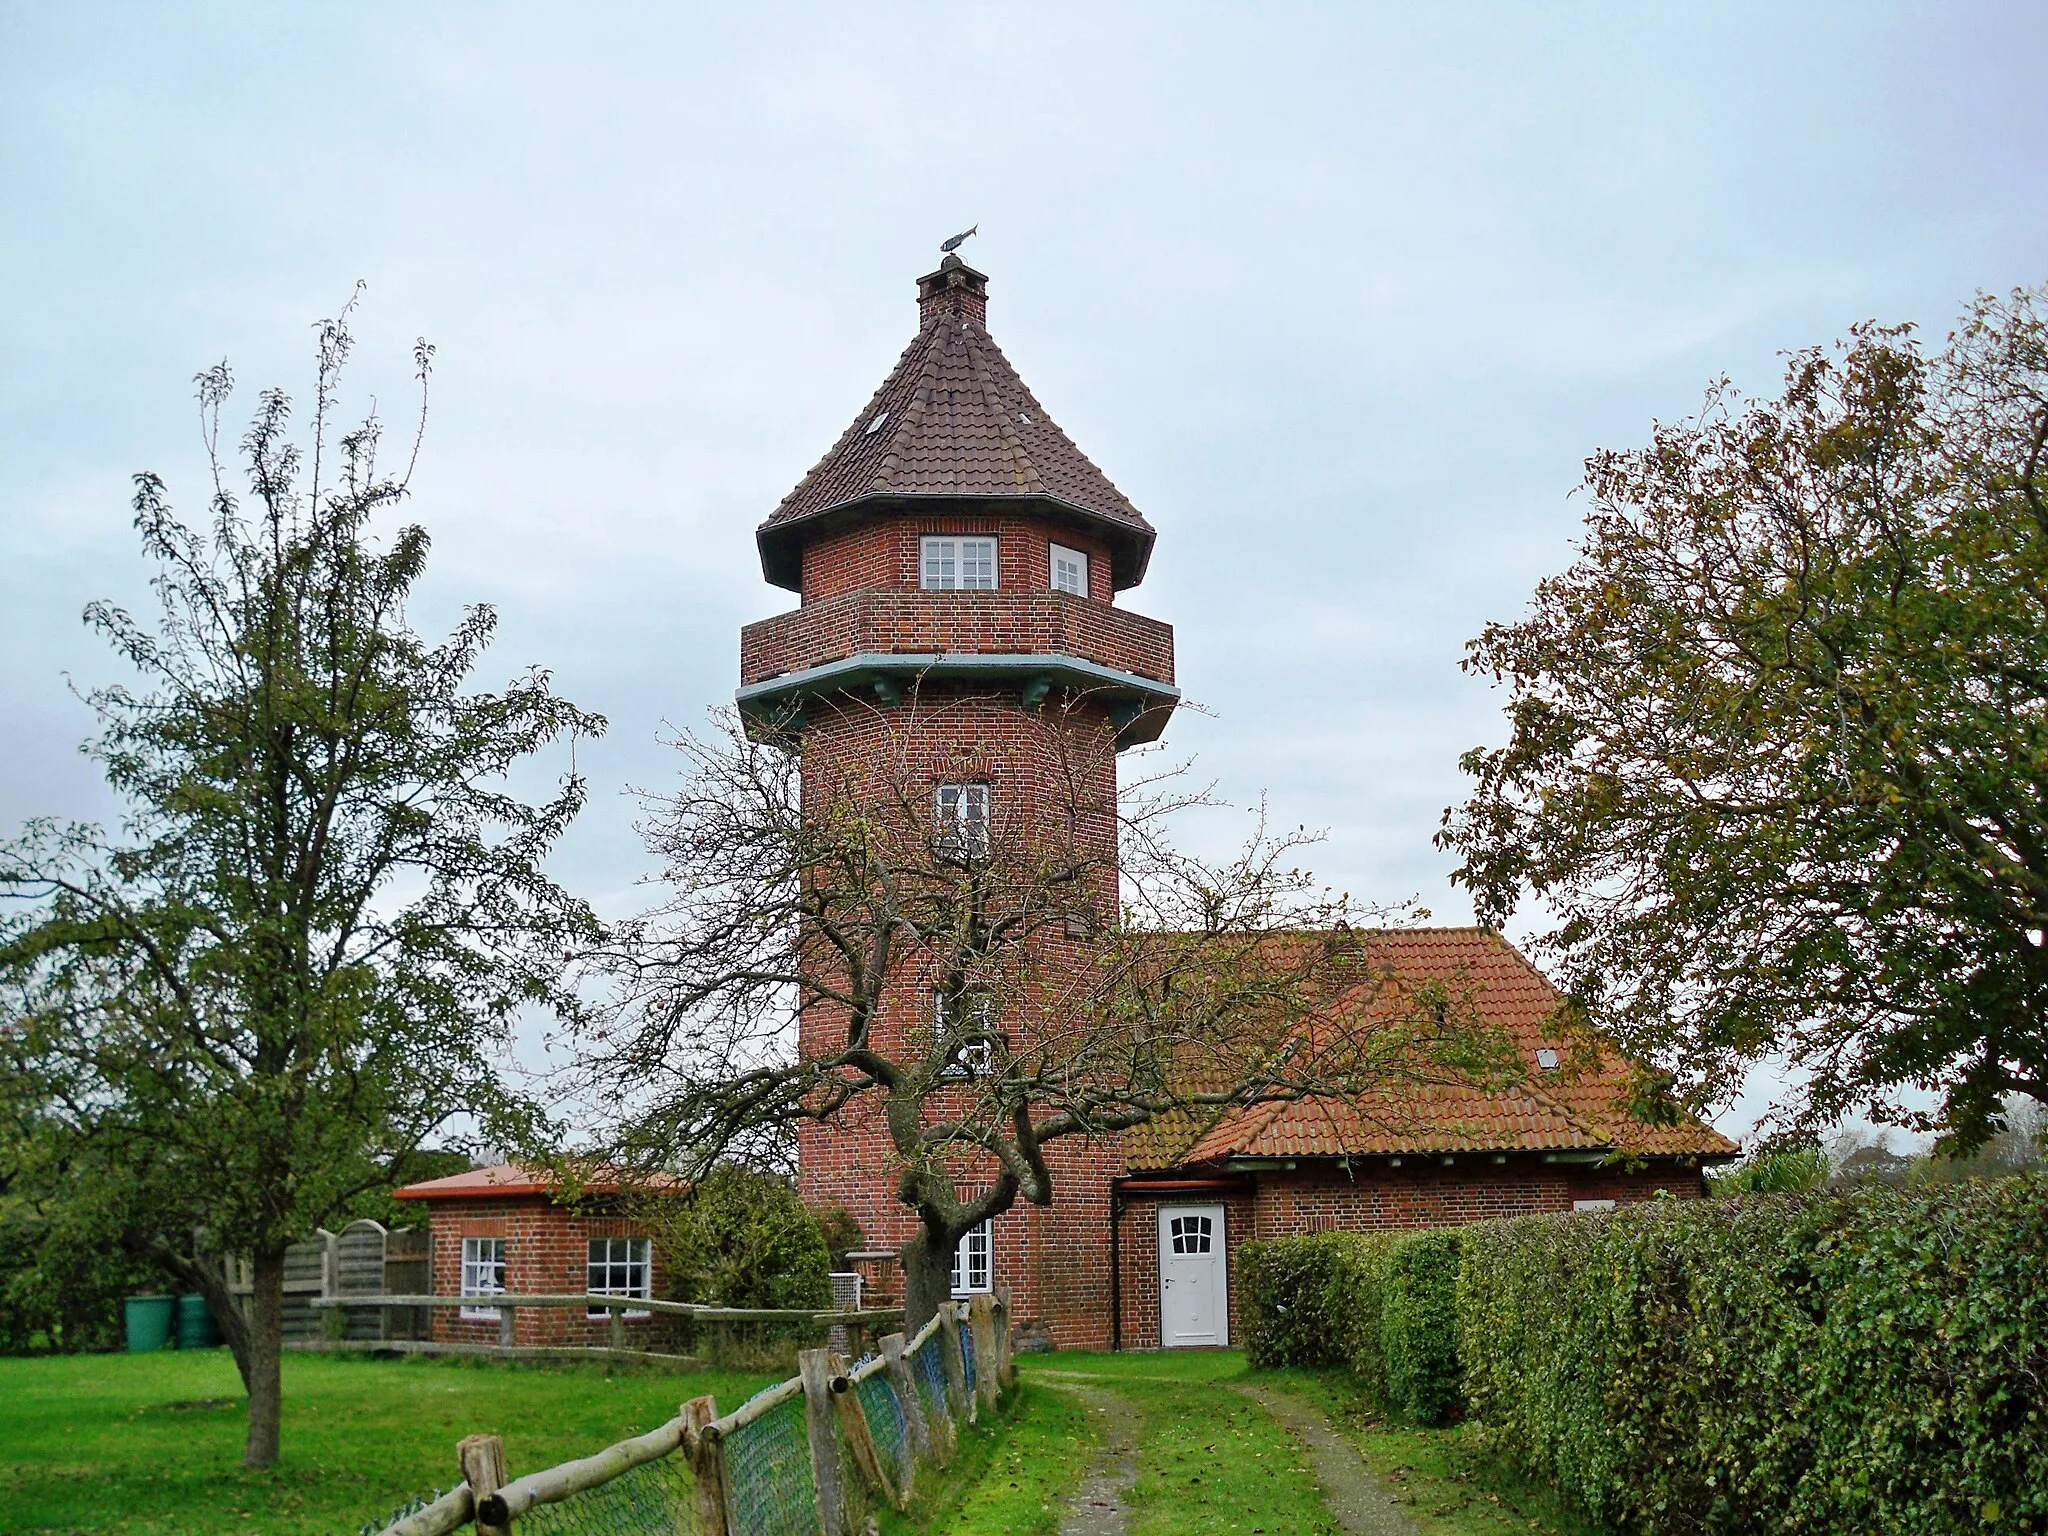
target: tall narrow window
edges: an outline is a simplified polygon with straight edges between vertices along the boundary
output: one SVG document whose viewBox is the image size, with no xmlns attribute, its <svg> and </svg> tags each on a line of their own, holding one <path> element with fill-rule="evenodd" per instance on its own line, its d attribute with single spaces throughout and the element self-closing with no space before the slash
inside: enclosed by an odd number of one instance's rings
<svg viewBox="0 0 2048 1536">
<path fill-rule="evenodd" d="M 992 1218 L 973 1228 L 961 1239 L 954 1256 L 951 1281 L 952 1294 L 957 1297 L 993 1291 Z"/>
<path fill-rule="evenodd" d="M 997 588 L 997 541 L 993 538 L 969 538 L 949 536 L 928 536 L 921 539 L 921 586 L 927 590 L 988 590 Z"/>
<path fill-rule="evenodd" d="M 943 1047 L 961 1031 L 985 1035 L 991 1030 L 993 1018 L 992 1000 L 987 993 L 971 990 L 952 992 L 937 990 L 934 994 L 934 1025 L 936 1042 Z M 944 1070 L 950 1076 L 967 1077 L 986 1073 L 993 1059 L 993 1044 L 987 1037 L 964 1042 Z"/>
<path fill-rule="evenodd" d="M 499 1295 L 505 1291 L 506 1241 L 501 1237 L 467 1237 L 462 1240 L 460 1294 L 465 1297 Z M 460 1308 L 460 1317 L 494 1322 L 501 1317 L 496 1307 L 466 1305 Z"/>
<path fill-rule="evenodd" d="M 617 1296 L 643 1300 L 650 1298 L 650 1240 L 643 1237 L 589 1238 L 587 1249 L 586 1294 L 596 1296 Z M 645 1311 L 630 1310 L 624 1314 L 630 1318 L 643 1318 L 651 1314 Z M 604 1309 L 592 1308 L 587 1315 L 595 1318 L 608 1316 Z"/>
<path fill-rule="evenodd" d="M 1050 584 L 1053 589 L 1087 597 L 1089 591 L 1088 568 L 1088 554 L 1055 543 L 1050 546 Z"/>
<path fill-rule="evenodd" d="M 937 844 L 942 857 L 962 861 L 986 858 L 989 850 L 989 786 L 985 784 L 945 784 L 937 786 L 935 800 Z"/>
</svg>

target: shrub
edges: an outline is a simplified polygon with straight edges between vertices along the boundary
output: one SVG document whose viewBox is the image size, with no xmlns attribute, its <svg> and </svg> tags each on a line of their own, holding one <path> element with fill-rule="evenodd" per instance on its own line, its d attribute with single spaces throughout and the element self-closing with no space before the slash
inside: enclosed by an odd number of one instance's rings
<svg viewBox="0 0 2048 1536">
<path fill-rule="evenodd" d="M 1459 1410 L 1456 1289 L 1459 1240 L 1454 1232 L 1327 1233 L 1247 1244 L 1240 1250 L 1238 1280 L 1247 1318 L 1247 1353 L 1254 1366 L 1341 1365 L 1349 1368 L 1385 1410 L 1425 1423 L 1442 1423 Z"/>
<path fill-rule="evenodd" d="M 780 1309 L 826 1309 L 832 1305 L 827 1244 L 816 1217 L 802 1204 L 789 1181 L 776 1174 L 728 1164 L 713 1169 L 684 1200 L 649 1200 L 646 1215 L 661 1253 L 671 1298 L 730 1307 Z"/>
<path fill-rule="evenodd" d="M 1550 1480 L 1596 1518 L 1625 1531 L 1933 1532 L 2041 1529 L 2048 1498 L 2048 1178 L 2028 1177 L 1948 1188 L 1647 1204 L 1604 1215 L 1529 1217 L 1464 1229 L 1458 1298 L 1463 1379 L 1471 1410 L 1513 1460 Z"/>
<path fill-rule="evenodd" d="M 1404 1235 L 1391 1243 L 1382 1272 L 1377 1352 L 1383 1386 L 1377 1389 L 1384 1403 L 1418 1424 L 1441 1424 L 1458 1416 L 1463 1408 L 1458 1351 L 1457 1289 L 1460 1266 L 1460 1233 L 1447 1229 Z"/>
</svg>

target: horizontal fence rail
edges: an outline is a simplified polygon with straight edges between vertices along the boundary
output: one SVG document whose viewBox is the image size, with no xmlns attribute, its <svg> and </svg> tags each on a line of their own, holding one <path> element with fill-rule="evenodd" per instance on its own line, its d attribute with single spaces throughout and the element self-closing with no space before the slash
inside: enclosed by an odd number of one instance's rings
<svg viewBox="0 0 2048 1536">
<path fill-rule="evenodd" d="M 494 1436 L 470 1436 L 456 1448 L 464 1483 L 387 1525 L 363 1527 L 363 1536 L 446 1536 L 472 1525 L 479 1536 L 510 1536 L 515 1525 L 533 1536 L 634 1536 L 694 1531 L 699 1536 L 855 1536 L 879 1501 L 901 1511 L 909 1505 L 922 1468 L 934 1475 L 949 1463 L 961 1423 L 996 1405 L 1014 1379 L 1007 1300 L 986 1295 L 947 1305 L 914 1336 L 886 1335 L 878 1353 L 850 1368 L 830 1349 L 801 1350 L 798 1375 L 767 1388 L 721 1417 L 711 1396 L 692 1399 L 668 1423 L 597 1453 L 514 1479 L 506 1476 L 501 1442 Z M 831 1321 L 898 1314 L 811 1313 L 688 1307 L 693 1314 L 745 1313 L 748 1320 Z M 570 1305 L 616 1298 L 520 1298 L 513 1304 Z M 394 1305 L 416 1305 L 417 1298 L 376 1298 Z"/>
</svg>

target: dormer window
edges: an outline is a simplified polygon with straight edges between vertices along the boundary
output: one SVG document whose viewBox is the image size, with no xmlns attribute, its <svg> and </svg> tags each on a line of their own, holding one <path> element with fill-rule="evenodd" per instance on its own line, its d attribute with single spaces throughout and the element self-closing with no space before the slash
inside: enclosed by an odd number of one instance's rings
<svg viewBox="0 0 2048 1536">
<path fill-rule="evenodd" d="M 1536 1052 L 1537 1064 L 1543 1071 L 1556 1070 L 1560 1064 L 1560 1057 L 1557 1050 L 1547 1047 L 1542 1047 Z"/>
<path fill-rule="evenodd" d="M 926 590 L 991 590 L 997 587 L 997 540 L 993 538 L 967 538 L 948 536 L 926 536 L 921 539 L 921 587 Z"/>
<path fill-rule="evenodd" d="M 1050 584 L 1052 589 L 1086 597 L 1089 590 L 1088 554 L 1053 542 L 1050 548 Z"/>
</svg>

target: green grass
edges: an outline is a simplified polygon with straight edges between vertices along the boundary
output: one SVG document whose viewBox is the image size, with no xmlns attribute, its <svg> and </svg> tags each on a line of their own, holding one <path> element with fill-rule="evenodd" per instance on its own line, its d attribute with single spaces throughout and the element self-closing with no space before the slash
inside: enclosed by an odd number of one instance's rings
<svg viewBox="0 0 2048 1536">
<path fill-rule="evenodd" d="M 686 1374 L 607 1373 L 602 1366 L 524 1367 L 488 1362 L 384 1361 L 293 1355 L 286 1358 L 283 1456 L 277 1467 L 256 1473 L 239 1467 L 247 1409 L 229 1353 L 218 1351 L 0 1360 L 0 1532 L 118 1532 L 141 1536 L 208 1536 L 218 1532 L 349 1534 L 411 1494 L 457 1483 L 454 1444 L 470 1432 L 499 1433 L 514 1476 L 588 1453 L 669 1419 L 685 1398 L 713 1391 L 722 1410 L 736 1405 L 772 1377 L 716 1371 Z"/>
<path fill-rule="evenodd" d="M 1470 1425 L 1432 1429 L 1387 1422 L 1353 1379 L 1343 1371 L 1276 1370 L 1257 1373 L 1254 1377 L 1314 1404 L 1357 1448 L 1425 1536 L 1498 1536 L 1508 1530 L 1543 1536 L 1605 1536 L 1601 1528 L 1583 1521 L 1548 1488 L 1520 1476 L 1486 1451 L 1481 1434 Z"/>
<path fill-rule="evenodd" d="M 884 1536 L 943 1530 L 950 1536 L 1047 1536 L 1056 1531 L 1067 1500 L 1099 1441 L 1099 1428 L 1075 1395 L 1023 1380 L 1000 1414 L 964 1430 L 955 1459 L 941 1477 L 920 1476 L 919 1495 L 907 1517 L 884 1511 L 881 1523 Z"/>
<path fill-rule="evenodd" d="M 1305 1536 L 1334 1531 L 1311 1473 L 1306 1468 L 1298 1444 L 1255 1403 L 1230 1390 L 1228 1383 L 1245 1374 L 1242 1354 L 1207 1351 L 1116 1355 L 1066 1354 L 1032 1358 L 1023 1369 L 1050 1384 L 1067 1375 L 1125 1396 L 1142 1414 L 1143 1425 L 1138 1444 L 1138 1479 L 1129 1496 L 1131 1536 L 1256 1536 L 1256 1532 Z"/>
</svg>

